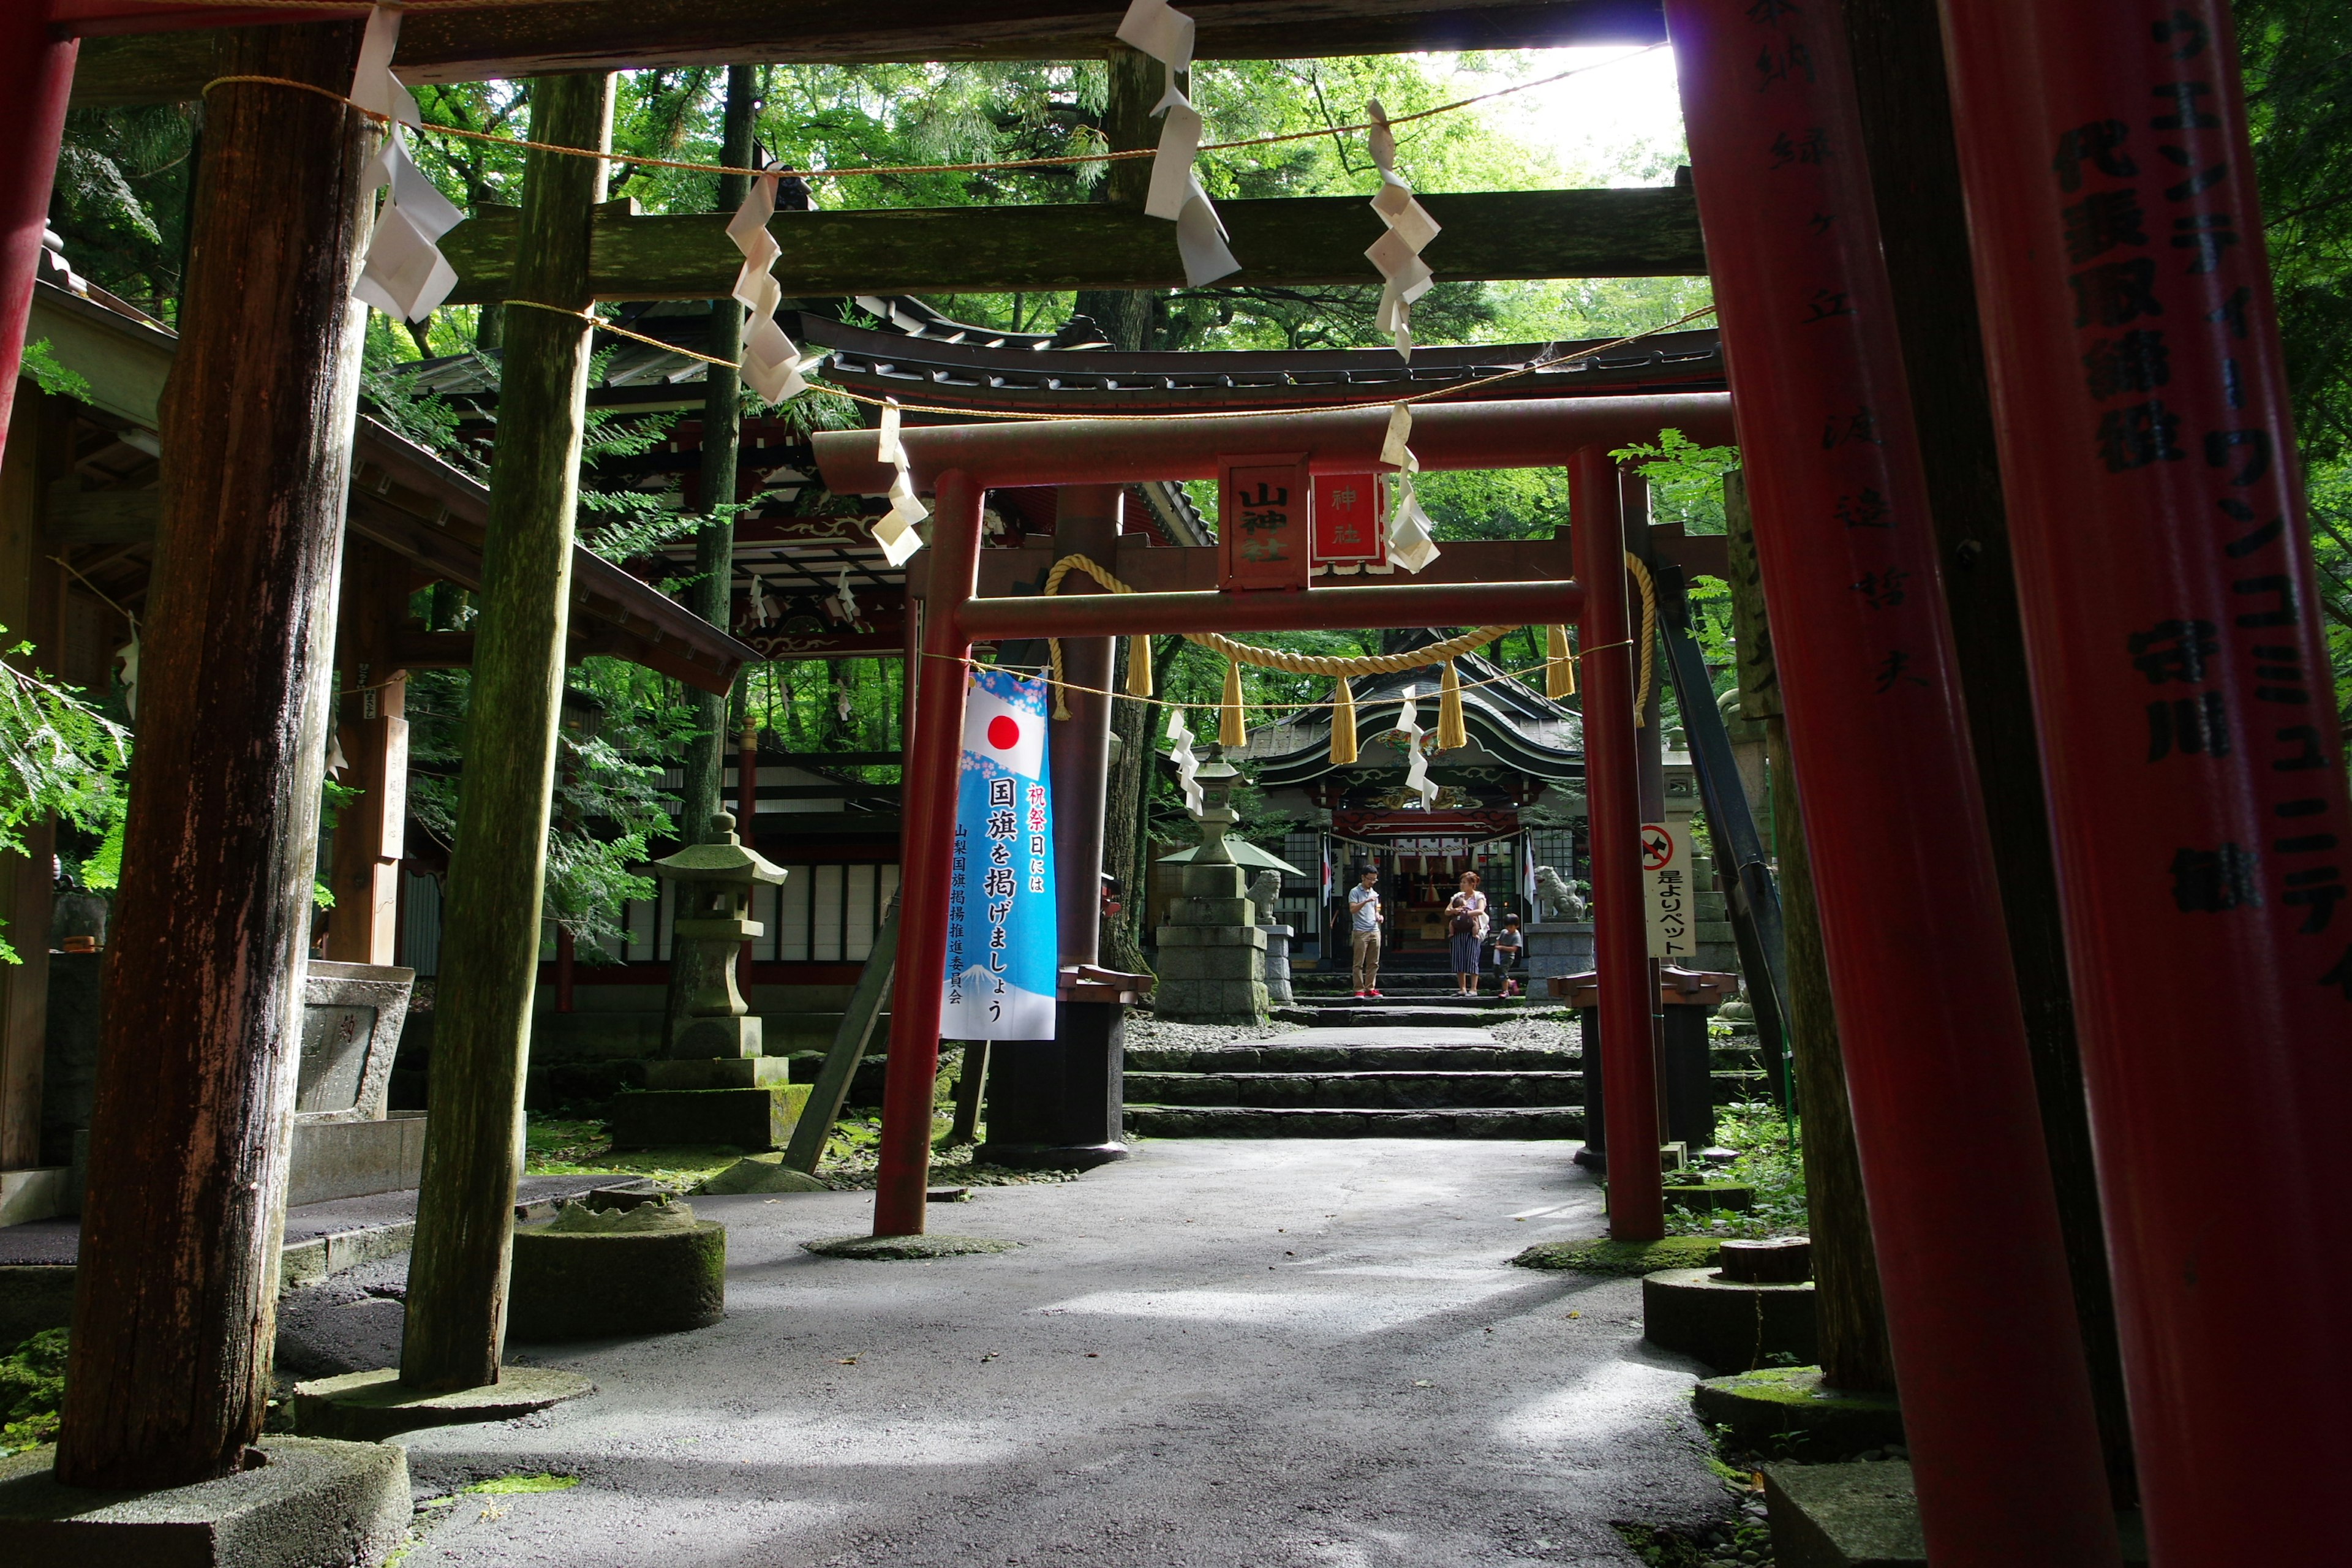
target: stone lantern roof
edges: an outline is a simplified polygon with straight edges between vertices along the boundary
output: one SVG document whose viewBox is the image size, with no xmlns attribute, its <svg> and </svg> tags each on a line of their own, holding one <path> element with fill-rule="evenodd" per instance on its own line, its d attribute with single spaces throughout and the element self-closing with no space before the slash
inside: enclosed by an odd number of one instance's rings
<svg viewBox="0 0 2352 1568">
<path fill-rule="evenodd" d="M 712 817 L 712 826 L 724 836 L 721 841 L 687 846 L 670 856 L 652 863 L 650 868 L 658 878 L 683 882 L 752 885 L 757 883 L 782 884 L 786 880 L 786 871 L 741 844 L 733 814 L 720 811 Z"/>
</svg>

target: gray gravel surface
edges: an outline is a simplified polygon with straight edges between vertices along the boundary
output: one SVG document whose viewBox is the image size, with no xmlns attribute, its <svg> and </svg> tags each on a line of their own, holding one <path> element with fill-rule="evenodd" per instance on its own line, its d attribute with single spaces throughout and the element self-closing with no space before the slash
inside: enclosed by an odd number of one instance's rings
<svg viewBox="0 0 2352 1568">
<path fill-rule="evenodd" d="M 1686 1407 L 1695 1365 L 1641 1343 L 1637 1282 L 1515 1270 L 1507 1260 L 1527 1243 L 1599 1234 L 1600 1194 L 1559 1143 L 1362 1142 L 1147 1142 L 1133 1158 L 1064 1185 L 988 1189 L 936 1216 L 940 1229 L 1019 1240 L 1014 1252 L 922 1262 L 874 1262 L 810 1257 L 799 1242 L 866 1226 L 871 1198 L 852 1192 L 702 1199 L 697 1210 L 729 1225 L 729 1319 L 697 1333 L 516 1353 L 590 1375 L 602 1392 L 518 1423 L 416 1433 L 404 1439 L 421 1499 L 497 1476 L 551 1471 L 582 1478 L 566 1492 L 460 1496 L 438 1507 L 404 1568 L 489 1564 L 1024 1568 L 1454 1568 L 1633 1563 L 1609 1521 L 1696 1521 L 1724 1510 Z"/>
</svg>

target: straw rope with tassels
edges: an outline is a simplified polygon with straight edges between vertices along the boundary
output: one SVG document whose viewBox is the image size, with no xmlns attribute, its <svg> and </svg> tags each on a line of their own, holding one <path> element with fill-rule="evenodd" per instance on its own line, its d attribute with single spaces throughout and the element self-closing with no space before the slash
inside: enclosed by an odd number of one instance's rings
<svg viewBox="0 0 2352 1568">
<path fill-rule="evenodd" d="M 1454 750 L 1468 744 L 1455 658 L 1496 641 L 1519 626 L 1496 626 L 1476 628 L 1435 644 L 1395 654 L 1342 658 L 1257 647 L 1215 633 L 1184 633 L 1187 639 L 1226 658 L 1228 664 L 1220 711 L 1220 744 L 1244 745 L 1248 730 L 1239 669 L 1244 663 L 1294 674 L 1330 676 L 1336 680 L 1329 761 L 1338 766 L 1357 761 L 1356 723 L 1350 677 L 1396 673 L 1433 664 L 1443 665 L 1436 749 Z M 1645 694 L 1654 674 L 1655 591 L 1646 566 L 1629 552 L 1625 556 L 1643 599 L 1642 659 L 1635 717 L 1637 728 L 1643 721 L 1639 694 Z M 1576 694 L 1577 688 L 1566 627 L 1557 625 L 1547 627 L 1546 695 L 1553 700 Z M 1137 591 L 1087 556 L 1074 553 L 1054 563 L 1042 591 L 1055 595 L 1071 572 L 1080 573 L 1115 595 Z M 1150 636 L 1131 636 L 1126 694 L 1141 700 L 1154 697 Z M 1061 639 L 1048 638 L 1055 691 L 1055 718 L 1067 720 Z"/>
</svg>

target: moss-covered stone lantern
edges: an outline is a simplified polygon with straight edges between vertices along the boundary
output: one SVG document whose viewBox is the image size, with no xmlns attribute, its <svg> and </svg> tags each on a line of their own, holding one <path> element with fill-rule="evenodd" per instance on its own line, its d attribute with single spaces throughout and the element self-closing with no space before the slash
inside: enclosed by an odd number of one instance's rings
<svg viewBox="0 0 2352 1568">
<path fill-rule="evenodd" d="M 782 885 L 787 872 L 740 843 L 733 815 L 722 812 L 711 818 L 718 838 L 685 847 L 651 866 L 657 878 L 675 884 L 672 963 L 687 965 L 684 1014 L 669 1020 L 667 1056 L 679 1059 L 755 1058 L 762 1055 L 761 1020 L 752 1015 L 737 984 L 735 959 L 742 942 L 763 934 L 764 925 L 751 918 L 752 891 L 758 884 Z"/>
</svg>

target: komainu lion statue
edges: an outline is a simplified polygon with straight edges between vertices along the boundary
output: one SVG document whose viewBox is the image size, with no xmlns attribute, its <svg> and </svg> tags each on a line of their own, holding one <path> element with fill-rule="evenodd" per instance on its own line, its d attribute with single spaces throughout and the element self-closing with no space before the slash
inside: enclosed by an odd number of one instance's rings
<svg viewBox="0 0 2352 1568">
<path fill-rule="evenodd" d="M 1545 921 L 1580 922 L 1586 919 L 1587 908 L 1584 899 L 1552 867 L 1537 867 L 1536 875 L 1540 918 Z"/>
<path fill-rule="evenodd" d="M 1281 884 L 1281 873 L 1272 868 L 1261 871 L 1249 886 L 1247 895 L 1255 907 L 1257 923 L 1266 925 L 1278 924 L 1277 904 Z"/>
</svg>

